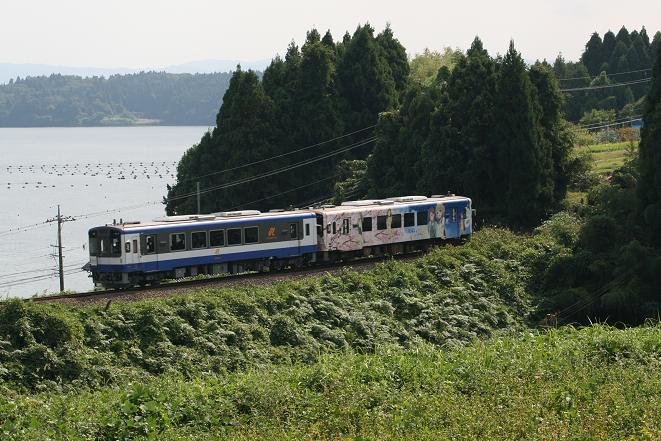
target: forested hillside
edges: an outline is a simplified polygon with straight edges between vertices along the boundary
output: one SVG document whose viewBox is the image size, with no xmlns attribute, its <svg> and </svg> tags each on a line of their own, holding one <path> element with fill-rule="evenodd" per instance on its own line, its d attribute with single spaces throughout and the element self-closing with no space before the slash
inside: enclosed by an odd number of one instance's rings
<svg viewBox="0 0 661 441">
<path fill-rule="evenodd" d="M 287 205 L 292 201 L 310 203 L 320 198 L 330 197 L 336 177 L 336 166 L 340 160 L 349 158 L 364 159 L 371 151 L 374 125 L 380 112 L 397 108 L 403 92 L 408 85 L 409 65 L 406 52 L 389 27 L 377 35 L 369 25 L 359 26 L 352 36 L 347 33 L 340 41 L 335 41 L 329 31 L 322 37 L 316 29 L 308 32 L 305 44 L 300 48 L 293 43 L 288 47 L 284 58 L 276 57 L 265 71 L 261 82 L 253 71 L 237 71 L 233 76 L 217 117 L 216 128 L 202 137 L 201 142 L 185 153 L 178 167 L 177 184 L 168 191 L 167 213 L 189 213 L 196 210 L 195 200 L 185 197 L 194 189 L 198 180 L 206 191 L 202 200 L 202 212 L 258 205 L 261 209 Z M 225 183 L 250 180 L 238 189 Z"/>
<path fill-rule="evenodd" d="M 657 31 L 651 39 L 644 27 L 639 31 L 635 30 L 630 32 L 623 26 L 616 34 L 609 30 L 602 37 L 596 32 L 591 35 L 579 62 L 566 61 L 560 54 L 553 64 L 553 71 L 560 80 L 562 88 L 568 90 L 565 96 L 564 112 L 569 121 L 578 121 L 587 112 L 593 109 L 613 110 L 618 115 L 629 117 L 640 114 L 642 107 L 641 99 L 649 89 L 649 80 L 651 76 L 651 68 L 654 64 L 658 47 L 661 43 L 661 32 Z M 610 87 L 616 84 L 627 84 L 626 86 Z M 599 87 L 597 91 L 588 89 Z"/>
<path fill-rule="evenodd" d="M 560 83 L 553 66 L 541 61 L 527 67 L 512 41 L 505 56 L 491 57 L 477 37 L 467 52 L 424 53 L 409 63 L 405 50 L 389 28 L 376 35 L 368 24 L 336 42 L 328 32 L 322 39 L 316 30 L 310 31 L 302 48 L 290 44 L 284 59 L 276 57 L 260 80 L 254 72 L 235 72 L 217 117 L 217 126 L 185 153 L 178 166 L 176 185 L 167 189 L 166 210 L 170 215 L 196 212 L 195 187 L 199 181 L 202 189 L 202 213 L 239 208 L 277 208 L 294 204 L 304 206 L 317 202 L 411 194 L 458 193 L 471 197 L 478 212 L 477 225 L 498 224 L 527 232 L 558 211 L 572 209 L 583 226 L 569 254 L 557 258 L 543 275 L 541 308 L 550 314 L 567 309 L 592 317 L 636 323 L 659 312 L 661 264 L 658 227 L 661 223 L 659 195 L 659 112 L 661 78 L 659 33 L 650 43 L 645 31 L 629 33 L 623 28 L 615 38 L 618 57 L 602 49 L 603 60 L 592 56 L 596 36 L 588 43 L 581 62 L 571 66 L 587 74 L 605 69 L 628 69 L 646 74 L 646 81 L 634 84 L 609 79 L 625 72 L 599 74 L 614 84 L 603 85 L 593 82 L 582 92 L 593 101 L 589 116 L 597 121 L 588 126 L 568 123 L 563 110 L 574 98 Z M 591 142 L 603 134 L 629 143 L 627 160 L 600 177 L 589 175 L 589 159 L 577 149 L 588 137 Z M 619 105 L 640 107 L 638 119 L 644 121 L 638 159 L 636 129 L 614 130 L 629 120 L 599 121 L 601 115 L 615 115 Z M 620 93 L 635 94 L 621 102 L 617 98 L 595 101 L 604 94 L 613 97 Z M 577 207 L 565 197 L 571 188 L 583 202 Z M 634 64 L 637 47 L 648 57 Z M 654 60 L 655 68 L 643 68 Z"/>
<path fill-rule="evenodd" d="M 143 124 L 184 125 L 212 125 L 232 73 L 196 74 L 171 74 L 160 72 L 143 72 L 138 74 L 116 75 L 105 78 L 101 77 L 83 78 L 75 76 L 52 75 L 48 77 L 31 77 L 11 81 L 5 85 L 0 85 L 0 127 L 72 126 L 126 125 Z"/>
</svg>

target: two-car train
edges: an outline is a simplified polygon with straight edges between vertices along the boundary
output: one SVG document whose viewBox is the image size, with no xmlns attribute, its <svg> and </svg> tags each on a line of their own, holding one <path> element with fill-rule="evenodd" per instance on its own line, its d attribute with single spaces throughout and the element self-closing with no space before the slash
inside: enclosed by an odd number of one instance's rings
<svg viewBox="0 0 661 441">
<path fill-rule="evenodd" d="M 229 274 L 247 271 L 266 271 L 311 265 L 320 262 L 332 262 L 374 255 L 397 254 L 424 249 L 432 244 L 472 235 L 472 207 L 470 198 L 449 195 L 445 196 L 409 196 L 375 200 L 348 201 L 336 206 L 331 205 L 291 210 L 273 210 L 267 213 L 252 210 L 166 217 L 149 223 L 127 222 L 96 227 L 89 230 L 90 271 L 95 285 L 110 288 L 120 288 L 134 285 L 155 284 L 161 281 L 205 274 Z"/>
</svg>

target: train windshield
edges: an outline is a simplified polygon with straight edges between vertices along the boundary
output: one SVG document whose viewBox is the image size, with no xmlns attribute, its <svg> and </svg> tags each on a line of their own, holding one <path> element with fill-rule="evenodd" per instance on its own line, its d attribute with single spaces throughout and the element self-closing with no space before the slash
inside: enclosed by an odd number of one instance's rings
<svg viewBox="0 0 661 441">
<path fill-rule="evenodd" d="M 89 251 L 91 256 L 104 257 L 120 257 L 122 252 L 121 247 L 121 235 L 120 231 L 108 228 L 97 228 L 89 231 Z"/>
</svg>

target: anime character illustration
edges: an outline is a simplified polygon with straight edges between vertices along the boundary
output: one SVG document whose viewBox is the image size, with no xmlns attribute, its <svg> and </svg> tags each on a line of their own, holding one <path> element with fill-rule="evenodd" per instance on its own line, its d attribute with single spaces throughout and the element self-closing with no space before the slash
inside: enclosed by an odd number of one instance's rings
<svg viewBox="0 0 661 441">
<path fill-rule="evenodd" d="M 428 212 L 428 229 L 430 238 L 445 238 L 445 212 L 444 207 L 442 203 L 439 203 L 435 206 L 430 208 Z"/>
</svg>

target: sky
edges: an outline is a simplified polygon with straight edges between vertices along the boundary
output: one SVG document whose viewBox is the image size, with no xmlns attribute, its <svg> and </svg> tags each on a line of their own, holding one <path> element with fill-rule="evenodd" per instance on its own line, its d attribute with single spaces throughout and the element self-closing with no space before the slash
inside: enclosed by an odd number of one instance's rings
<svg viewBox="0 0 661 441">
<path fill-rule="evenodd" d="M 221 0 L 2 0 L 0 7 L 0 62 L 52 64 L 71 66 L 120 67 L 132 68 L 165 66 L 207 59 L 263 60 L 284 53 L 289 42 L 293 40 L 300 44 L 309 28 L 316 27 L 322 34 L 329 29 L 337 40 L 348 30 L 352 33 L 358 24 L 368 22 L 379 32 L 389 22 L 395 34 L 411 56 L 427 48 L 440 49 L 447 46 L 466 49 L 478 34 L 491 54 L 504 53 L 511 38 L 526 60 L 545 59 L 553 60 L 560 51 L 568 61 L 578 59 L 585 43 L 595 30 L 602 34 L 610 29 L 616 32 L 624 24 L 630 31 L 645 26 L 651 35 L 661 28 L 661 0 L 643 0 L 630 4 L 608 0 L 595 1 L 575 0 L 536 1 L 502 0 L 445 1 L 391 0 L 368 1 L 352 0 L 258 0 L 225 2 Z"/>
</svg>

